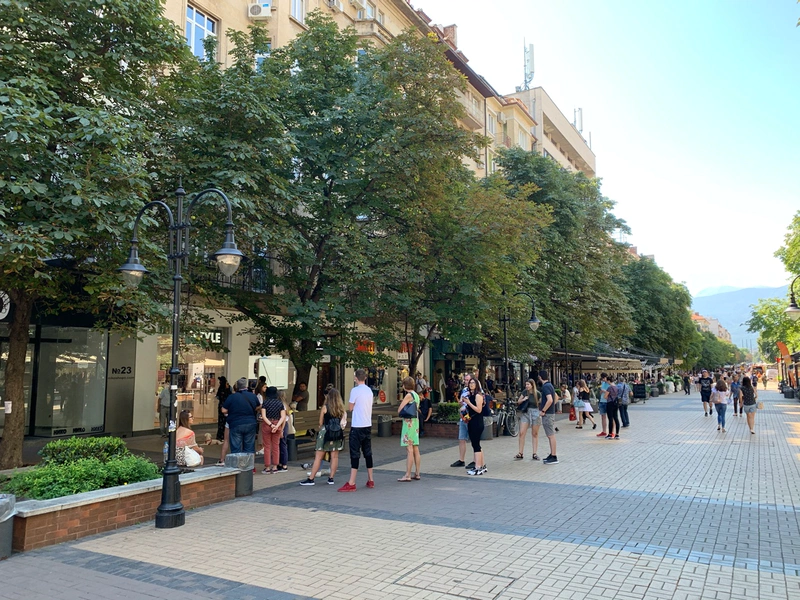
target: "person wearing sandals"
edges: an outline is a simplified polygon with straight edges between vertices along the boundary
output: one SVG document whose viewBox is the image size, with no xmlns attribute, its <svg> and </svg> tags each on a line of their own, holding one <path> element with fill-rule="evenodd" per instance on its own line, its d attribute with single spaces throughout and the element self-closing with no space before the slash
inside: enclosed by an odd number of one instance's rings
<svg viewBox="0 0 800 600">
<path fill-rule="evenodd" d="M 273 474 L 278 472 L 277 466 L 280 460 L 279 455 L 280 438 L 283 433 L 283 426 L 286 419 L 286 411 L 283 404 L 278 397 L 277 387 L 271 386 L 266 389 L 265 396 L 261 408 L 261 433 L 264 450 L 264 474 Z"/>
<path fill-rule="evenodd" d="M 420 480 L 419 424 L 419 417 L 415 418 L 404 418 L 402 428 L 400 445 L 407 448 L 407 466 L 405 475 L 397 480 L 400 482 L 409 482 L 413 480 Z M 405 406 L 412 403 L 416 404 L 417 412 L 419 411 L 420 399 L 418 393 L 414 391 L 415 385 L 415 380 L 409 376 L 404 379 L 402 383 L 405 393 L 405 395 L 398 409 L 398 416 Z M 412 476 L 411 472 L 413 467 L 415 467 L 415 474 Z"/>
<path fill-rule="evenodd" d="M 537 454 L 538 444 L 538 433 L 542 422 L 538 405 L 538 393 L 534 379 L 528 379 L 525 384 L 525 392 L 518 397 L 517 404 L 517 410 L 520 417 L 519 450 L 518 454 L 514 458 L 521 461 L 524 457 L 524 450 L 526 434 L 530 427 L 531 433 L 533 454 L 532 455 L 532 460 L 540 460 Z"/>
<path fill-rule="evenodd" d="M 752 385 L 750 377 L 745 376 L 742 381 L 740 392 L 741 396 L 741 409 L 746 416 L 747 421 L 751 434 L 755 434 L 754 427 L 755 414 L 757 409 L 757 392 L 753 385 Z"/>
<path fill-rule="evenodd" d="M 330 452 L 330 474 L 327 480 L 328 485 L 334 485 L 334 478 L 338 465 L 339 452 L 344 448 L 344 432 L 347 422 L 346 413 L 341 395 L 337 389 L 332 388 L 327 391 L 325 402 L 320 411 L 319 428 L 316 439 L 315 456 L 309 477 L 299 483 L 303 486 L 310 486 L 315 485 L 314 479 L 319 470 L 325 454 Z M 328 434 L 331 421 L 339 420 L 339 432 Z"/>
<path fill-rule="evenodd" d="M 592 416 L 593 410 L 591 404 L 591 392 L 585 380 L 584 379 L 580 379 L 577 386 L 578 391 L 577 398 L 584 403 L 581 408 L 579 418 L 579 423 L 576 429 L 582 429 L 585 424 L 587 418 L 592 422 L 592 429 L 596 429 L 597 425 Z"/>
</svg>

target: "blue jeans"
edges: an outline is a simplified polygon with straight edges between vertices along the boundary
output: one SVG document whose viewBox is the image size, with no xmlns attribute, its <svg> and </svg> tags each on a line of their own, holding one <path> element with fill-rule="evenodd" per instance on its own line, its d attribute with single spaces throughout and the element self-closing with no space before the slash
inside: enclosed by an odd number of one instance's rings
<svg viewBox="0 0 800 600">
<path fill-rule="evenodd" d="M 718 425 L 725 429 L 725 419 L 727 406 L 724 402 L 719 404 L 715 404 L 716 412 L 717 410 L 717 415 Z"/>
<path fill-rule="evenodd" d="M 229 427 L 229 437 L 230 453 L 246 453 L 255 454 L 255 442 L 258 423 L 248 423 Z"/>
</svg>

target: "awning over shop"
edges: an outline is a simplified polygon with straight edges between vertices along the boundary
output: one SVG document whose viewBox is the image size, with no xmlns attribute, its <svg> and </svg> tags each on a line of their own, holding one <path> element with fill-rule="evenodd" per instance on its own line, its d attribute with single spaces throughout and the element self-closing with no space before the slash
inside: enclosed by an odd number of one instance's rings
<svg viewBox="0 0 800 600">
<path fill-rule="evenodd" d="M 604 359 L 599 356 L 597 361 L 584 361 L 581 366 L 581 372 L 596 373 L 606 372 L 613 373 L 642 373 L 642 366 L 639 360 L 613 358 Z"/>
</svg>

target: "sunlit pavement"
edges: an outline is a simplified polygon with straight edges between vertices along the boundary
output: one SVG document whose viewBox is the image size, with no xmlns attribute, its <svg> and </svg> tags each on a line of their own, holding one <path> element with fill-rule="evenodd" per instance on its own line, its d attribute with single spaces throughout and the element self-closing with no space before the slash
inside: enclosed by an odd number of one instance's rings
<svg viewBox="0 0 800 600">
<path fill-rule="evenodd" d="M 514 461 L 518 440 L 506 437 L 484 442 L 489 473 L 469 478 L 463 469 L 448 466 L 458 457 L 455 441 L 423 438 L 423 480 L 398 484 L 404 468 L 398 437 L 376 440 L 376 488 L 366 489 L 363 465 L 355 493 L 337 493 L 349 467 L 345 456 L 334 487 L 320 477 L 313 488 L 296 485 L 305 473 L 295 467 L 290 474 L 256 477 L 258 491 L 251 497 L 187 513 L 186 526 L 172 530 L 156 530 L 151 523 L 15 557 L 0 563 L 0 598 L 187 598 L 473 598 L 482 599 L 551 598 L 800 598 L 800 525 L 796 507 L 800 493 L 800 402 L 761 390 L 765 408 L 756 414 L 756 435 L 751 435 L 744 419 L 728 413 L 727 433 L 717 432 L 716 417 L 704 417 L 698 394 L 673 394 L 630 407 L 631 424 L 617 441 L 598 439 L 591 429 L 576 430 L 568 421 L 559 422 L 557 466 L 532 461 L 529 439 L 523 461 Z M 538 454 L 548 455 L 546 437 L 540 436 Z"/>
</svg>

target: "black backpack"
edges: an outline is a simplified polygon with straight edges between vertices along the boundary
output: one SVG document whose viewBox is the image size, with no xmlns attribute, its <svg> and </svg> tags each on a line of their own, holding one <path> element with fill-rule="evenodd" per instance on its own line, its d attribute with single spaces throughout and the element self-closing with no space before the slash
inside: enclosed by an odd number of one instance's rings
<svg viewBox="0 0 800 600">
<path fill-rule="evenodd" d="M 338 442 L 344 440 L 344 433 L 341 424 L 341 420 L 337 418 L 333 418 L 326 420 L 324 440 L 326 442 Z"/>
</svg>

